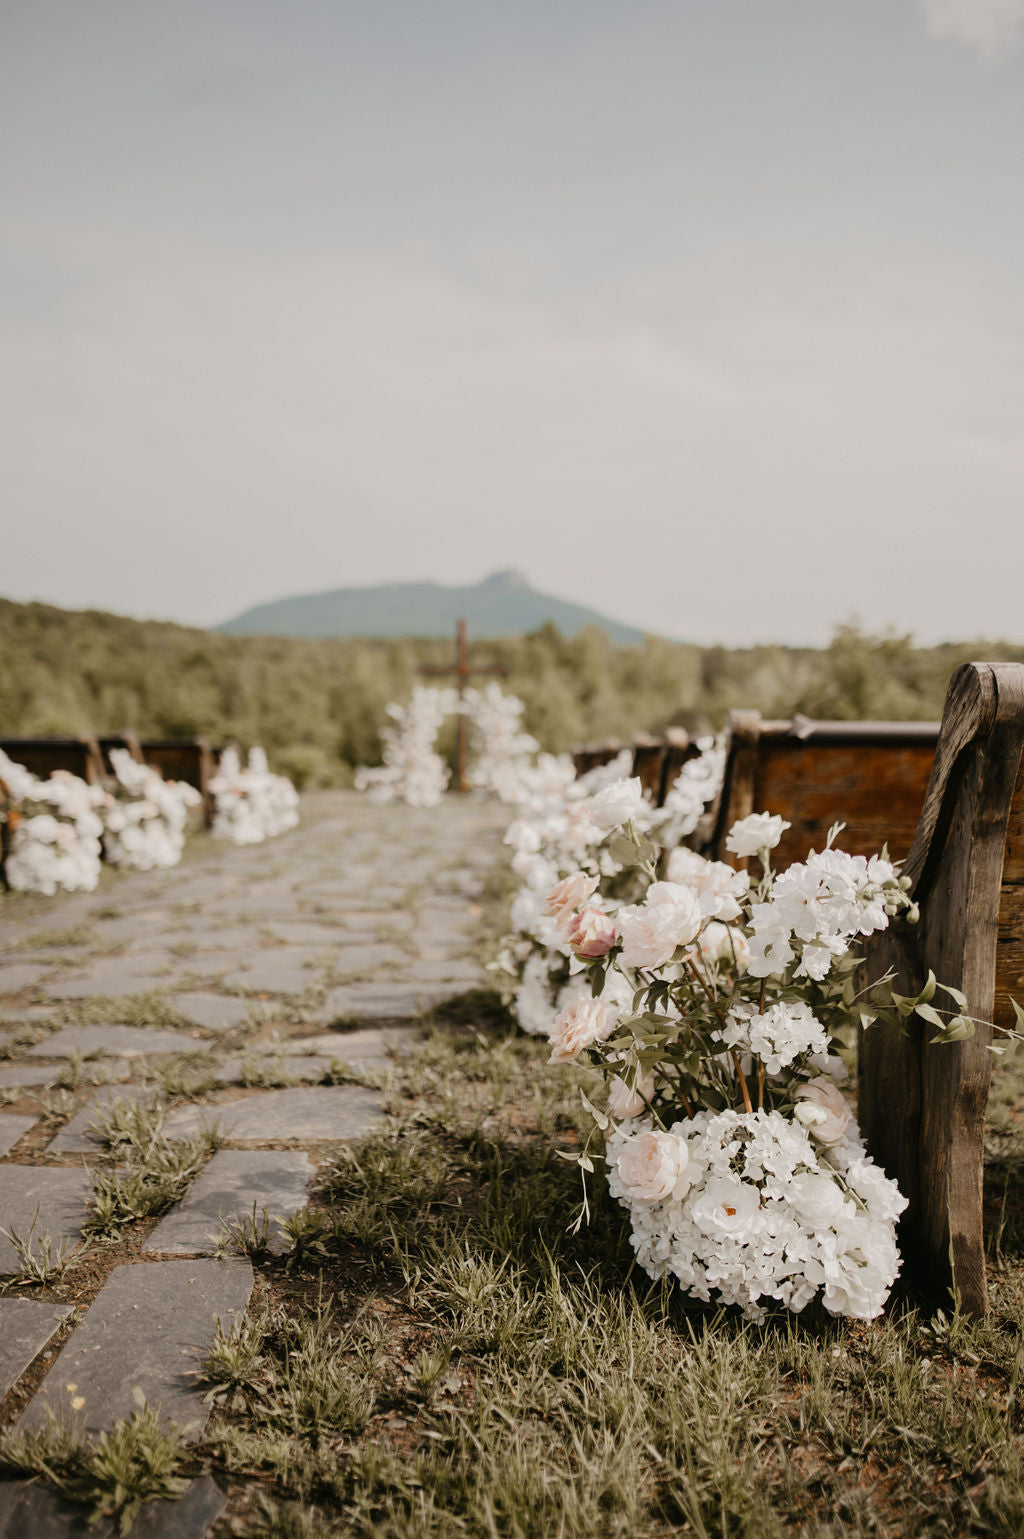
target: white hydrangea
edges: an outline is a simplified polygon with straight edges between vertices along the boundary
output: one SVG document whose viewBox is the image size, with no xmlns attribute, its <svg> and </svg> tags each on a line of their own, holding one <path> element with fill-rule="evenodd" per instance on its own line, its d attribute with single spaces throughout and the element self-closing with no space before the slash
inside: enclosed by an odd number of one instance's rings
<svg viewBox="0 0 1024 1539">
<path fill-rule="evenodd" d="M 52 896 L 58 892 L 95 891 L 100 875 L 102 821 L 100 813 L 109 799 L 102 787 L 91 785 L 65 771 L 56 771 L 46 780 L 40 780 L 0 750 L 0 774 L 14 803 L 8 856 L 5 867 L 6 880 L 12 889 Z"/>
<path fill-rule="evenodd" d="M 610 1191 L 630 1212 L 633 1246 L 640 1264 L 654 1279 L 671 1273 L 696 1298 L 737 1305 L 757 1319 L 771 1300 L 799 1312 L 819 1293 L 827 1311 L 867 1321 L 881 1312 L 900 1267 L 894 1224 L 907 1204 L 895 1185 L 866 1156 L 852 1120 L 845 1141 L 830 1148 L 825 1161 L 806 1130 L 779 1111 L 700 1113 L 655 1136 L 648 1117 L 613 1126 L 606 1144 Z"/>
<path fill-rule="evenodd" d="M 657 814 L 658 837 L 664 848 L 673 848 L 696 831 L 704 813 L 720 794 L 727 756 L 724 742 L 706 737 L 697 740 L 699 755 L 685 763 L 667 794 L 663 806 Z"/>
<path fill-rule="evenodd" d="M 383 763 L 379 768 L 360 767 L 355 774 L 355 788 L 367 791 L 372 801 L 383 803 L 399 800 L 412 806 L 427 807 L 439 804 L 450 778 L 450 771 L 433 747 L 443 720 L 457 709 L 458 697 L 455 690 L 416 686 L 407 705 L 389 704 L 387 710 L 395 725 L 382 729 Z"/>
<path fill-rule="evenodd" d="M 713 1034 L 715 1038 L 740 1051 L 753 1053 L 763 1063 L 767 1074 L 775 1075 L 807 1054 L 828 1052 L 829 1038 L 824 1026 L 816 1019 L 809 1005 L 802 1001 L 775 1003 L 762 1014 L 752 1007 L 743 1005 L 735 1007 L 727 1015 L 725 1028 Z"/>
<path fill-rule="evenodd" d="M 114 749 L 109 752 L 118 788 L 105 814 L 103 842 L 107 859 L 112 864 L 143 870 L 171 867 L 180 861 L 184 847 L 189 811 L 200 806 L 202 799 L 197 789 L 183 782 L 165 781 L 157 770 L 133 759 L 127 749 Z"/>
<path fill-rule="evenodd" d="M 892 864 L 878 856 L 855 856 L 836 849 L 827 849 L 789 867 L 774 879 L 767 901 L 751 906 L 751 975 L 759 978 L 781 973 L 800 955 L 796 975 L 819 980 L 826 976 L 835 958 L 846 954 L 854 935 L 866 935 L 887 927 L 893 907 L 897 874 Z"/>
</svg>

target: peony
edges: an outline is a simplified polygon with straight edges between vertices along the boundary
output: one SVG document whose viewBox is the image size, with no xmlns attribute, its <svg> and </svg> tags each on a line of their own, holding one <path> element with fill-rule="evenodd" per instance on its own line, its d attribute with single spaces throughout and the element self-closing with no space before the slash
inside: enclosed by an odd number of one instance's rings
<svg viewBox="0 0 1024 1539">
<path fill-rule="evenodd" d="M 702 916 L 698 901 L 687 887 L 672 882 L 655 882 L 649 888 L 646 903 L 639 905 L 631 905 L 619 911 L 618 920 L 623 946 L 621 960 L 625 967 L 659 967 L 670 960 L 679 946 L 685 946 L 694 940 L 701 928 Z"/>
<path fill-rule="evenodd" d="M 688 886 L 698 899 L 703 917 L 728 922 L 741 917 L 741 901 L 749 892 L 749 874 L 745 871 L 738 871 L 722 862 L 708 860 L 691 850 L 682 848 L 673 851 L 669 856 L 666 873 L 668 880 Z"/>
<path fill-rule="evenodd" d="M 594 825 L 603 832 L 609 832 L 634 818 L 643 804 L 643 791 L 639 777 L 618 780 L 597 793 L 589 803 L 589 816 Z"/>
<path fill-rule="evenodd" d="M 721 1174 L 710 1177 L 692 1205 L 691 1214 L 694 1224 L 706 1235 L 713 1238 L 724 1237 L 745 1240 L 763 1228 L 760 1194 L 757 1187 L 732 1175 Z"/>
<path fill-rule="evenodd" d="M 587 907 L 575 917 L 568 935 L 568 941 L 573 951 L 580 957 L 595 958 L 607 955 L 617 940 L 617 927 L 615 921 L 597 907 Z"/>
<path fill-rule="evenodd" d="M 813 1228 L 819 1230 L 831 1227 L 843 1211 L 845 1200 L 843 1192 L 831 1176 L 823 1173 L 803 1172 L 795 1177 L 787 1193 L 790 1204 L 801 1219 Z"/>
<path fill-rule="evenodd" d="M 824 1118 L 818 1117 L 808 1124 L 812 1136 L 821 1144 L 830 1145 L 838 1143 L 844 1138 L 852 1115 L 851 1110 L 845 1098 L 832 1080 L 823 1076 L 819 1076 L 798 1087 L 796 1117 L 807 1126 L 807 1114 L 802 1112 L 801 1103 L 808 1103 L 808 1111 L 813 1110 L 824 1113 Z"/>
<path fill-rule="evenodd" d="M 674 1133 L 646 1130 L 630 1138 L 618 1155 L 617 1172 L 624 1194 L 632 1201 L 657 1202 L 682 1193 L 679 1188 L 689 1184 L 683 1180 L 690 1159 L 686 1139 Z"/>
<path fill-rule="evenodd" d="M 609 1087 L 609 1108 L 613 1116 L 619 1120 L 626 1120 L 642 1115 L 654 1095 L 654 1079 L 652 1074 L 648 1074 L 634 1086 L 630 1085 L 618 1075 L 614 1076 Z"/>
<path fill-rule="evenodd" d="M 715 920 L 708 924 L 697 938 L 696 947 L 701 959 L 712 964 L 726 964 L 734 962 L 739 973 L 746 971 L 750 958 L 750 947 L 746 935 L 740 930 Z"/>
<path fill-rule="evenodd" d="M 726 849 L 742 858 L 756 856 L 777 846 L 784 831 L 792 825 L 780 817 L 764 813 L 751 815 L 735 823 L 726 838 Z"/>
<path fill-rule="evenodd" d="M 566 918 L 592 895 L 598 886 L 598 878 L 577 870 L 559 882 L 549 893 L 547 898 L 546 911 L 561 929 Z"/>
<path fill-rule="evenodd" d="M 615 1029 L 616 1017 L 602 999 L 582 998 L 573 1001 L 562 1010 L 552 1026 L 549 1038 L 552 1048 L 549 1063 L 569 1062 L 576 1059 L 581 1051 L 598 1041 L 606 1040 Z"/>
</svg>

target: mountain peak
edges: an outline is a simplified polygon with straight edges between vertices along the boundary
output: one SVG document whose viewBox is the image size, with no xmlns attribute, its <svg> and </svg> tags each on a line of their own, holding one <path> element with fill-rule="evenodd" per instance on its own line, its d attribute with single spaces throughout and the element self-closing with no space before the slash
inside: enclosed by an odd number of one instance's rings
<svg viewBox="0 0 1024 1539">
<path fill-rule="evenodd" d="M 567 637 L 590 625 L 599 628 L 617 645 L 641 642 L 644 634 L 590 609 L 535 590 L 523 573 L 515 569 L 503 569 L 474 585 L 450 586 L 432 582 L 391 584 L 301 595 L 256 606 L 217 627 L 221 632 L 322 638 L 354 636 L 387 638 L 452 636 L 457 619 L 467 620 L 472 638 L 482 639 L 531 633 L 550 623 Z"/>
</svg>

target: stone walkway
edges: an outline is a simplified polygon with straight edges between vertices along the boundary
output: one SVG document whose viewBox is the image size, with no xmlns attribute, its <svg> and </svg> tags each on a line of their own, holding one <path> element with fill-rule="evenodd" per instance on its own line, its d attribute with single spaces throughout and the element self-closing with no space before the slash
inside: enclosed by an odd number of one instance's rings
<svg viewBox="0 0 1024 1539">
<path fill-rule="evenodd" d="M 300 1209 L 329 1145 L 361 1135 L 383 1114 L 376 1076 L 419 1037 L 418 1015 L 485 980 L 471 950 L 483 875 L 495 861 L 507 816 L 500 807 L 449 798 L 440 809 L 379 808 L 353 793 L 316 793 L 304 798 L 300 828 L 262 846 L 235 849 L 198 835 L 173 871 L 130 875 L 105 872 L 99 893 L 54 899 L 0 897 L 0 1227 L 11 1235 L 74 1248 L 92 1204 L 91 1166 L 101 1164 L 103 1147 L 91 1129 L 104 1110 L 127 1101 L 155 1104 L 170 1084 L 198 1083 L 202 1093 L 173 1105 L 164 1129 L 181 1140 L 215 1124 L 224 1140 L 180 1202 L 152 1225 L 140 1248 L 79 1297 L 65 1289 L 18 1285 L 23 1264 L 13 1239 L 0 1235 L 0 1422 L 39 1427 L 51 1408 L 94 1433 L 132 1412 L 138 1387 L 152 1405 L 198 1436 L 209 1414 L 192 1372 L 219 1319 L 226 1325 L 245 1310 L 254 1281 L 249 1260 L 217 1256 L 224 1225 L 263 1210 L 276 1222 Z M 66 1507 L 39 1487 L 0 1483 L 0 1539 L 86 1533 L 79 1509 Z M 225 1506 L 214 1481 L 195 1481 L 183 1503 L 151 1505 L 133 1531 L 142 1539 L 200 1539 Z M 270 1247 L 280 1251 L 284 1241 L 274 1221 Z"/>
</svg>

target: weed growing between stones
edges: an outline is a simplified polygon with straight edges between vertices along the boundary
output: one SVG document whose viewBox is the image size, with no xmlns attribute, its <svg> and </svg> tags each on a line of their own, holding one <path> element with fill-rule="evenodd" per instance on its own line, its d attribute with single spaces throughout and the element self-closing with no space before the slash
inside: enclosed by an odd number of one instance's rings
<svg viewBox="0 0 1024 1539">
<path fill-rule="evenodd" d="M 19 1265 L 18 1272 L 0 1284 L 0 1292 L 30 1284 L 46 1285 L 60 1277 L 67 1268 L 70 1254 L 75 1248 L 76 1242 L 69 1237 L 61 1237 L 55 1246 L 49 1231 L 36 1232 L 39 1216 L 39 1205 L 34 1210 L 28 1233 L 22 1237 L 13 1227 L 9 1230 L 0 1225 L 0 1235 L 10 1243 L 16 1254 Z"/>
<path fill-rule="evenodd" d="M 223 1142 L 215 1128 L 204 1129 L 191 1139 L 170 1141 L 164 1133 L 165 1109 L 133 1101 L 122 1100 L 111 1103 L 99 1117 L 93 1129 L 107 1147 L 107 1163 L 92 1170 L 93 1210 L 84 1227 L 85 1233 L 100 1239 L 114 1239 L 127 1224 L 160 1214 L 181 1199 L 209 1157 Z"/>
<path fill-rule="evenodd" d="M 153 1499 L 173 1499 L 180 1496 L 189 1482 L 178 1473 L 188 1453 L 181 1435 L 173 1425 L 160 1420 L 137 1391 L 137 1410 L 89 1442 L 74 1431 L 73 1423 L 64 1423 L 51 1412 L 45 1429 L 7 1432 L 0 1440 L 0 1469 L 12 1474 L 42 1477 L 55 1486 L 65 1497 L 86 1507 L 90 1524 L 106 1517 L 114 1520 L 119 1535 L 129 1535 L 143 1502 Z"/>
</svg>

